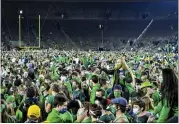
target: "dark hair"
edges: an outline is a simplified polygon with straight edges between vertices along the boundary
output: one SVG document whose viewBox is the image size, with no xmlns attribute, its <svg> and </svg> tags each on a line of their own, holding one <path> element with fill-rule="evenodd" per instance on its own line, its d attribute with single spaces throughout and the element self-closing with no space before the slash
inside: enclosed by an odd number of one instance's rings
<svg viewBox="0 0 179 124">
<path fill-rule="evenodd" d="M 50 90 L 50 85 L 48 83 L 44 83 L 45 90 L 48 91 Z"/>
<path fill-rule="evenodd" d="M 120 104 L 120 111 L 123 113 L 127 112 L 126 111 L 126 106 L 121 106 Z"/>
<path fill-rule="evenodd" d="M 141 73 L 141 76 L 147 76 L 147 80 L 149 78 L 149 74 L 148 71 L 145 71 Z"/>
<path fill-rule="evenodd" d="M 60 106 L 64 104 L 65 101 L 66 103 L 67 99 L 63 96 L 65 95 L 60 94 L 56 94 L 54 98 L 54 103 L 53 104 L 56 108 L 59 104 Z"/>
<path fill-rule="evenodd" d="M 98 76 L 97 75 L 93 75 L 92 78 L 92 80 L 95 84 L 98 83 Z"/>
<path fill-rule="evenodd" d="M 97 97 L 96 100 L 98 100 L 102 106 L 103 109 L 106 110 L 108 103 L 107 104 L 107 99 Z"/>
<path fill-rule="evenodd" d="M 72 112 L 75 116 L 77 114 L 78 110 L 80 107 L 80 105 L 78 101 L 77 100 L 73 100 L 69 102 L 67 106 L 67 110 L 70 112 Z"/>
<path fill-rule="evenodd" d="M 101 116 L 102 114 L 102 108 L 96 104 L 90 104 L 89 108 L 92 112 L 93 110 L 94 115 L 90 115 L 93 116 L 95 118 L 97 118 Z"/>
<path fill-rule="evenodd" d="M 144 101 L 143 101 L 139 98 L 136 97 L 132 98 L 132 109 L 134 105 L 137 105 L 141 108 L 143 108 L 142 111 L 146 110 L 145 109 L 145 105 Z"/>
<path fill-rule="evenodd" d="M 107 81 L 106 83 L 106 79 L 102 79 L 104 78 L 100 79 L 99 84 L 100 82 L 100 86 L 106 85 Z"/>
<path fill-rule="evenodd" d="M 57 94 L 59 91 L 59 85 L 55 84 L 53 84 L 52 87 L 52 91 L 55 91 Z"/>
<path fill-rule="evenodd" d="M 83 76 L 81 79 L 83 81 L 81 82 L 86 81 L 86 77 Z"/>
<path fill-rule="evenodd" d="M 163 81 L 161 91 L 162 99 L 166 99 L 167 101 L 167 106 L 175 106 L 173 105 L 178 104 L 178 79 L 176 75 L 172 69 L 171 68 L 167 68 L 162 70 L 163 76 Z M 163 101 L 162 102 L 164 105 Z"/>
<path fill-rule="evenodd" d="M 105 94 L 104 90 L 103 89 L 99 89 L 95 92 L 102 92 L 102 96 L 106 95 Z"/>
<path fill-rule="evenodd" d="M 36 94 L 35 88 L 32 86 L 30 87 L 28 87 L 26 92 L 26 96 L 29 97 L 34 97 Z"/>
<path fill-rule="evenodd" d="M 78 73 L 74 71 L 74 73 L 73 71 L 71 75 L 78 76 Z"/>
<path fill-rule="evenodd" d="M 84 102 L 82 103 L 84 108 L 85 108 L 85 112 L 87 109 L 88 113 L 87 111 L 87 116 L 91 116 L 89 114 L 89 109 L 90 103 L 88 102 Z"/>
</svg>

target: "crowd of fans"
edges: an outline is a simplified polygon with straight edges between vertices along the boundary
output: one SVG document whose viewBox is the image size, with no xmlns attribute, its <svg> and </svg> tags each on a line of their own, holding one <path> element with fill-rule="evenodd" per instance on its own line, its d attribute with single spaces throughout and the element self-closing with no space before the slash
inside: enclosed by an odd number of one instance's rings
<svg viewBox="0 0 179 124">
<path fill-rule="evenodd" d="M 176 122 L 178 122 L 178 68 L 177 62 L 178 60 L 178 55 L 172 52 L 162 53 L 142 52 L 144 51 L 133 52 L 125 51 L 124 53 L 120 52 L 98 52 L 90 51 L 86 52 L 82 51 L 60 51 L 56 49 L 42 49 L 40 50 L 36 50 L 6 51 L 1 53 L 1 104 L 0 108 L 1 112 L 1 123 L 10 123 L 14 122 L 19 123 L 38 123 L 42 122 L 53 123 L 107 123 L 111 122 L 126 123 Z"/>
</svg>

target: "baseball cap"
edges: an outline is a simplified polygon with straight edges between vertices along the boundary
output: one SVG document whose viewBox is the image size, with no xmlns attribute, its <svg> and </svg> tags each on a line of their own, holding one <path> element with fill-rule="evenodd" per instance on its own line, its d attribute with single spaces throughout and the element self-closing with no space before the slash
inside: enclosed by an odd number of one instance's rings
<svg viewBox="0 0 179 124">
<path fill-rule="evenodd" d="M 122 87 L 119 85 L 115 85 L 114 88 L 114 90 L 117 90 L 122 91 Z"/>
<path fill-rule="evenodd" d="M 41 114 L 41 112 L 39 111 L 41 111 L 39 107 L 40 106 L 35 105 L 31 105 L 28 110 L 27 116 L 29 117 L 27 118 L 35 118 L 33 117 L 38 118 L 39 118 Z"/>
<path fill-rule="evenodd" d="M 128 104 L 126 99 L 122 97 L 117 98 L 113 99 L 111 101 L 112 104 L 118 104 L 122 106 L 125 106 L 126 108 L 127 104 Z"/>
</svg>

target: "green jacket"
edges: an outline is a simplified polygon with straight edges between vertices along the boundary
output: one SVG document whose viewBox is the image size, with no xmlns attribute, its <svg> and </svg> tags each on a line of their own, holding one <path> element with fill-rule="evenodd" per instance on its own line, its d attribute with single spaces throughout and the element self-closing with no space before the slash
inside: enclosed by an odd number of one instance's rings
<svg viewBox="0 0 179 124">
<path fill-rule="evenodd" d="M 70 82 L 68 81 L 67 80 L 64 84 L 67 88 L 69 93 L 72 94 L 72 87 Z"/>
<path fill-rule="evenodd" d="M 164 105 L 162 105 L 162 102 L 159 103 L 155 109 L 154 112 L 155 116 L 157 114 L 159 114 L 159 117 L 157 121 L 155 122 L 158 123 L 165 123 L 167 121 L 169 113 L 171 108 L 168 106 L 167 105 L 167 100 L 165 100 L 164 103 Z"/>
<path fill-rule="evenodd" d="M 47 98 L 47 102 L 46 100 L 47 104 L 51 104 L 51 108 L 53 108 L 54 98 L 56 96 L 49 95 Z"/>
<path fill-rule="evenodd" d="M 71 113 L 67 111 L 68 112 L 64 112 L 66 113 L 60 115 L 64 123 L 73 123 L 73 117 Z"/>
<path fill-rule="evenodd" d="M 100 84 L 96 83 L 98 84 L 94 85 L 91 91 L 90 98 L 90 103 L 93 104 L 95 103 L 96 93 L 97 90 L 100 89 Z"/>
<path fill-rule="evenodd" d="M 156 91 L 152 94 L 152 98 L 154 101 L 154 106 L 157 106 L 160 101 L 161 98 L 159 93 L 160 92 Z"/>
<path fill-rule="evenodd" d="M 61 115 L 63 114 L 58 113 L 60 112 L 54 109 L 52 109 L 52 111 L 48 116 L 46 121 L 49 121 L 51 123 L 61 123 L 65 122 L 63 121 L 63 117 Z"/>
</svg>

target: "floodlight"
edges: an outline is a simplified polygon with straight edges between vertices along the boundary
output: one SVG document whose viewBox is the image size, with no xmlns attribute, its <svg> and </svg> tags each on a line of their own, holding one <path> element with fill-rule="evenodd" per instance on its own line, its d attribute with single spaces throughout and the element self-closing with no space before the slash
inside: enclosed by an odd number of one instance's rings
<svg viewBox="0 0 179 124">
<path fill-rule="evenodd" d="M 21 14 L 23 14 L 23 11 L 21 10 L 18 12 Z"/>
</svg>

